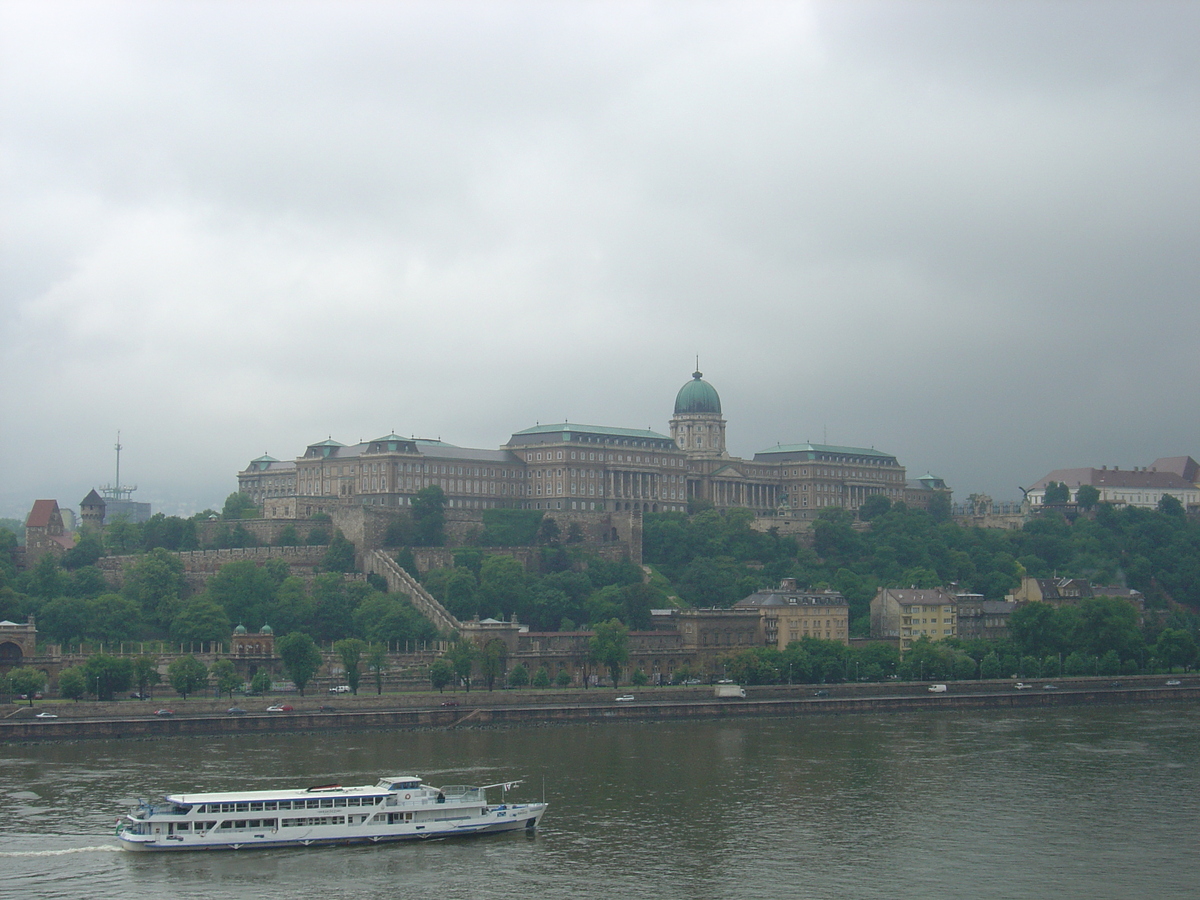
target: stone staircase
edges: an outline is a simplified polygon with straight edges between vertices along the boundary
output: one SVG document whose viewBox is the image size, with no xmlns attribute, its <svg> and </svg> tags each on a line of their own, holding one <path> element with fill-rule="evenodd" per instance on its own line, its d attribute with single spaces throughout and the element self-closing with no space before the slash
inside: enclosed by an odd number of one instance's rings
<svg viewBox="0 0 1200 900">
<path fill-rule="evenodd" d="M 427 591 L 404 569 L 382 550 L 372 550 L 365 555 L 364 566 L 366 574 L 376 574 L 384 578 L 390 592 L 405 594 L 420 613 L 430 620 L 440 632 L 459 633 L 462 627 L 461 622 L 448 612 L 442 604 Z"/>
</svg>

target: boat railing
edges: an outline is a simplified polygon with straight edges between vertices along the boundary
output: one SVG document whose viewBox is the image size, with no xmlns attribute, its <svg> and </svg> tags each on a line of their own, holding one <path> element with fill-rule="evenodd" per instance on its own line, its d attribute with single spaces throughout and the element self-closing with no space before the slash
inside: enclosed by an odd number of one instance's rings
<svg viewBox="0 0 1200 900">
<path fill-rule="evenodd" d="M 449 801 L 462 802 L 470 802 L 474 801 L 481 802 L 485 802 L 485 795 L 482 789 L 474 786 L 458 785 L 450 785 L 441 787 L 441 791 Z"/>
</svg>

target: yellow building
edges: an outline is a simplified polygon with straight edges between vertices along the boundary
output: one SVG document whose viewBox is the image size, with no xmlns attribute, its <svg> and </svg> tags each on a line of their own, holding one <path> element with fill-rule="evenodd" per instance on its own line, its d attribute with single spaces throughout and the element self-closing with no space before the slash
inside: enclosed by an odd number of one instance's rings
<svg viewBox="0 0 1200 900">
<path fill-rule="evenodd" d="M 957 636 L 957 597 L 941 588 L 927 589 L 879 588 L 871 603 L 871 637 L 878 639 L 899 639 L 899 648 L 902 653 L 909 649 L 914 641 L 922 636 L 934 641 Z"/>
<path fill-rule="evenodd" d="M 736 603 L 734 609 L 756 609 L 760 616 L 760 635 L 762 644 L 781 650 L 804 637 L 811 637 L 848 644 L 849 607 L 845 598 L 836 591 L 803 591 L 798 589 L 795 579 L 783 579 L 779 588 L 759 591 Z"/>
</svg>

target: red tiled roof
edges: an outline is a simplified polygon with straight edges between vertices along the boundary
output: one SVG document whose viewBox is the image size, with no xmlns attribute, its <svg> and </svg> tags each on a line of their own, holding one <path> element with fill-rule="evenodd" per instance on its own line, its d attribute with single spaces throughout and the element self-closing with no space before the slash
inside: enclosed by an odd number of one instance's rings
<svg viewBox="0 0 1200 900">
<path fill-rule="evenodd" d="M 58 508 L 56 500 L 49 499 L 36 500 L 25 523 L 26 527 L 49 527 L 54 514 Z"/>
</svg>

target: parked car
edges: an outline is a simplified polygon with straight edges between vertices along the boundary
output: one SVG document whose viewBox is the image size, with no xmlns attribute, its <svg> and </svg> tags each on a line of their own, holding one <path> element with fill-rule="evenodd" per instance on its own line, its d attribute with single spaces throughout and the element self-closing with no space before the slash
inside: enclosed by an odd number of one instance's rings
<svg viewBox="0 0 1200 900">
<path fill-rule="evenodd" d="M 631 702 L 635 700 L 634 695 L 627 694 L 616 697 L 616 702 Z"/>
<path fill-rule="evenodd" d="M 35 718 L 42 719 L 57 719 L 58 717 L 56 714 L 48 712 L 41 712 L 36 714 Z"/>
<path fill-rule="evenodd" d="M 1178 679 L 1170 679 L 1166 682 L 1166 686 L 1181 686 L 1181 681 Z"/>
<path fill-rule="evenodd" d="M 228 709 L 227 712 L 228 715 L 244 715 L 248 712 L 244 709 L 236 706 Z"/>
<path fill-rule="evenodd" d="M 329 689 L 329 693 L 334 694 L 350 693 L 352 688 L 348 685 L 337 685 Z"/>
<path fill-rule="evenodd" d="M 164 708 L 155 711 L 154 715 L 161 717 L 170 717 L 174 716 L 173 710 Z"/>
<path fill-rule="evenodd" d="M 266 711 L 271 712 L 290 712 L 294 710 L 293 706 L 286 704 L 276 704 L 268 707 Z"/>
<path fill-rule="evenodd" d="M 1031 688 L 1031 685 L 1023 682 L 1018 682 L 1013 686 L 1017 690 L 1026 690 Z"/>
<path fill-rule="evenodd" d="M 149 693 L 130 692 L 129 699 L 136 700 L 145 700 L 150 699 Z"/>
</svg>

